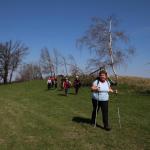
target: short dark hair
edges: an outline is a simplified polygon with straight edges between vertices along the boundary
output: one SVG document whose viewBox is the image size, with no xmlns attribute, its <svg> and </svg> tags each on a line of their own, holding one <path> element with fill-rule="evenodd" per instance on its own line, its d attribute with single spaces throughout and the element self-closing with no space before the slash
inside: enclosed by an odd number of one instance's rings
<svg viewBox="0 0 150 150">
<path fill-rule="evenodd" d="M 107 72 L 105 70 L 101 70 L 99 73 L 99 75 L 104 74 L 107 76 Z"/>
</svg>

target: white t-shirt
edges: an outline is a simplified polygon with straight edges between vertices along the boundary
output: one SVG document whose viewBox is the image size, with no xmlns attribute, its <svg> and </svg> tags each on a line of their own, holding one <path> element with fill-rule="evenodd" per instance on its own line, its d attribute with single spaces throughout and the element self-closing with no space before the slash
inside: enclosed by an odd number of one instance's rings
<svg viewBox="0 0 150 150">
<path fill-rule="evenodd" d="M 99 101 L 108 101 L 109 100 L 109 96 L 108 91 L 109 93 L 110 83 L 108 81 L 102 82 L 98 80 L 96 80 L 93 82 L 93 86 L 99 87 L 97 88 L 100 89 L 98 92 L 92 92 L 92 98 Z"/>
<path fill-rule="evenodd" d="M 47 84 L 51 84 L 52 83 L 51 79 L 48 79 L 47 82 Z"/>
</svg>

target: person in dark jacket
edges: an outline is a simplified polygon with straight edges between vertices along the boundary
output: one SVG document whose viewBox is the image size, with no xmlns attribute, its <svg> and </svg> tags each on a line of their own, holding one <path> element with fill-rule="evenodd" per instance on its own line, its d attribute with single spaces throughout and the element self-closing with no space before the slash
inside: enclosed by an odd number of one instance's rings
<svg viewBox="0 0 150 150">
<path fill-rule="evenodd" d="M 75 94 L 77 95 L 80 87 L 81 87 L 81 83 L 79 79 L 79 75 L 78 77 L 77 75 L 74 81 Z"/>
</svg>

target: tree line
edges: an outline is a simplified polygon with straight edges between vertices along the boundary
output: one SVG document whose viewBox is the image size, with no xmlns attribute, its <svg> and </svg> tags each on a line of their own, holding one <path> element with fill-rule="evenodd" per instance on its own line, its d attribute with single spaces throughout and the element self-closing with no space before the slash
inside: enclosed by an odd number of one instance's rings
<svg viewBox="0 0 150 150">
<path fill-rule="evenodd" d="M 29 47 L 23 43 L 18 41 L 14 41 L 10 40 L 5 42 L 0 42 L 0 81 L 4 83 L 4 84 L 11 83 L 14 76 L 16 76 L 15 80 L 20 81 L 30 80 L 37 79 L 42 79 L 43 77 L 56 75 L 61 74 L 67 75 L 72 74 L 72 75 L 79 74 L 86 74 L 78 65 L 75 58 L 71 55 L 65 56 L 60 53 L 55 47 L 52 51 L 45 47 L 41 49 L 40 60 L 26 64 L 23 63 L 24 58 L 29 54 Z M 109 46 L 108 44 L 110 39 L 109 36 L 110 35 L 109 26 L 111 20 L 112 50 L 113 48 L 114 65 L 117 66 L 127 62 L 127 60 L 135 53 L 135 48 L 132 46 L 129 38 L 125 32 L 119 28 L 119 22 L 117 18 L 113 16 L 110 16 L 105 18 L 100 18 L 96 17 L 92 18 L 92 23 L 86 31 L 76 42 L 79 49 L 85 49 L 90 52 L 92 57 L 89 59 L 85 70 L 90 72 L 102 66 L 110 67 L 112 65 L 110 61 L 109 55 Z M 17 76 L 16 74 L 17 71 Z"/>
<path fill-rule="evenodd" d="M 62 55 L 58 50 L 54 48 L 52 52 L 47 48 L 46 47 L 41 49 L 40 59 L 36 62 L 32 62 L 26 63 L 23 62 L 25 58 L 29 53 L 29 48 L 24 44 L 18 41 L 14 42 L 10 40 L 10 41 L 0 43 L 0 79 L 1 83 L 8 84 L 6 83 L 11 83 L 13 79 L 13 81 L 23 81 L 39 79 L 43 79 L 44 77 L 51 76 L 56 76 L 59 74 L 69 75 L 70 74 L 79 74 L 81 71 L 77 65 L 74 56 L 70 55 L 66 56 Z M 15 75 L 14 80 L 13 78 Z"/>
</svg>

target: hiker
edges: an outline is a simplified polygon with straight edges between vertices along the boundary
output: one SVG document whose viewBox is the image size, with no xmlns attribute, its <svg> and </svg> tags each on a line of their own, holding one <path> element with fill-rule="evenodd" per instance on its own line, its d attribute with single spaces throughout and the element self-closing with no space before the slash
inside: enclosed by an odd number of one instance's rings
<svg viewBox="0 0 150 150">
<path fill-rule="evenodd" d="M 63 84 L 65 80 L 63 75 L 62 77 L 61 75 L 61 81 L 60 86 L 61 84 L 61 90 L 63 90 L 64 89 Z"/>
<path fill-rule="evenodd" d="M 67 77 L 63 83 L 63 87 L 65 90 L 65 95 L 68 96 L 69 88 L 71 87 L 71 83 L 68 79 Z"/>
<path fill-rule="evenodd" d="M 54 78 L 55 77 L 51 77 L 52 85 L 52 89 L 54 86 L 54 81 L 55 83 Z"/>
<path fill-rule="evenodd" d="M 52 84 L 51 77 L 49 77 L 47 81 L 48 91 L 50 89 Z"/>
<path fill-rule="evenodd" d="M 109 94 L 107 93 L 112 92 L 112 93 L 115 92 L 111 89 L 109 81 L 107 81 L 108 75 L 107 77 L 107 72 L 104 70 L 103 70 L 99 72 L 99 76 L 93 83 L 92 88 L 91 86 L 92 94 L 92 98 L 93 110 L 91 120 L 91 124 L 95 126 L 96 126 L 96 120 L 97 114 L 99 110 L 99 108 L 101 108 L 102 116 L 104 127 L 104 129 L 108 131 L 112 129 L 109 127 L 108 118 L 108 108 Z"/>
<path fill-rule="evenodd" d="M 78 77 L 77 75 L 74 81 L 75 94 L 77 95 L 78 93 L 79 88 L 81 87 L 81 83 L 79 79 L 79 75 Z"/>
<path fill-rule="evenodd" d="M 54 77 L 54 83 L 56 89 L 57 87 L 57 77 Z"/>
</svg>

